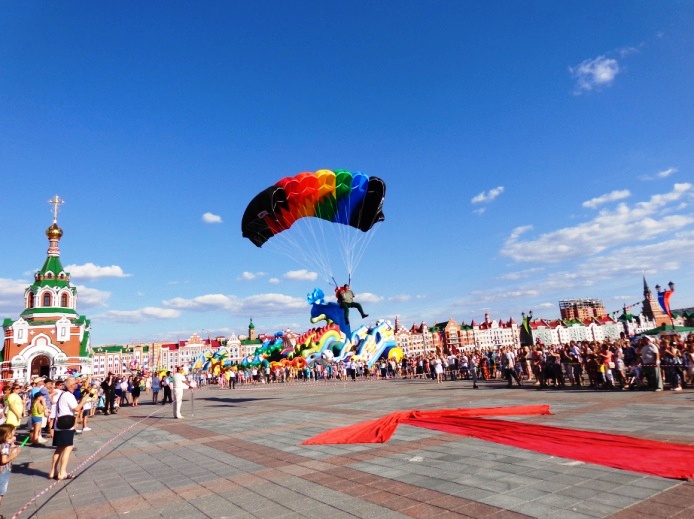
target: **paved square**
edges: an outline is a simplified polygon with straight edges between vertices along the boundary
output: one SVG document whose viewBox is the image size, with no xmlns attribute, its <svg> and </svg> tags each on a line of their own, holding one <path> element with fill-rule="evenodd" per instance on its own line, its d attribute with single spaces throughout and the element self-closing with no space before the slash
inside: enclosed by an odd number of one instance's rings
<svg viewBox="0 0 694 519">
<path fill-rule="evenodd" d="M 499 518 L 524 517 L 598 518 L 694 517 L 694 484 L 613 469 L 425 429 L 401 425 L 387 444 L 301 446 L 300 442 L 324 430 L 382 416 L 398 410 L 550 404 L 554 415 L 509 418 L 527 422 L 632 435 L 636 437 L 694 444 L 694 391 L 651 393 L 647 392 L 575 390 L 537 390 L 533 387 L 506 389 L 503 381 L 481 382 L 481 390 L 472 390 L 470 381 L 455 381 L 437 385 L 429 381 L 391 380 L 383 381 L 304 383 L 248 386 L 234 390 L 212 387 L 185 394 L 183 421 L 171 418 L 171 406 L 152 406 L 144 393 L 139 408 L 125 407 L 115 416 L 97 416 L 89 422 L 93 430 L 75 437 L 77 447 L 69 465 L 77 478 L 59 483 L 46 478 L 53 449 L 48 447 L 25 447 L 16 463 L 0 512 L 6 517 L 151 518 L 337 518 L 470 517 Z"/>
</svg>

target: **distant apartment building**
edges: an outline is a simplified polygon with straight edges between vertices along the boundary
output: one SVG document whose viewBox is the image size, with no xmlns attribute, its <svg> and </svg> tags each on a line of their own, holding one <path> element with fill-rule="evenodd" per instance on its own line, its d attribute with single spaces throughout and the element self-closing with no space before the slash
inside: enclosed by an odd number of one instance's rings
<svg viewBox="0 0 694 519">
<path fill-rule="evenodd" d="M 569 300 L 563 300 L 559 301 L 559 305 L 561 317 L 562 320 L 580 320 L 589 319 L 595 317 L 600 317 L 606 315 L 605 307 L 602 301 L 598 299 L 573 299 Z"/>
</svg>

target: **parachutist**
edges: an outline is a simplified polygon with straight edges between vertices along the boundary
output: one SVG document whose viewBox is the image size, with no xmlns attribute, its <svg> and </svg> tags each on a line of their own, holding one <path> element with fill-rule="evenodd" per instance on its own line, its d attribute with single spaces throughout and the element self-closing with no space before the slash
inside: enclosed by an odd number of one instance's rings
<svg viewBox="0 0 694 519">
<path fill-rule="evenodd" d="M 349 284 L 346 284 L 341 287 L 336 288 L 335 292 L 339 306 L 344 310 L 345 324 L 349 324 L 349 308 L 356 308 L 359 312 L 362 318 L 367 318 L 369 314 L 365 314 L 361 305 L 361 304 L 354 301 L 354 294 L 351 290 Z"/>
</svg>

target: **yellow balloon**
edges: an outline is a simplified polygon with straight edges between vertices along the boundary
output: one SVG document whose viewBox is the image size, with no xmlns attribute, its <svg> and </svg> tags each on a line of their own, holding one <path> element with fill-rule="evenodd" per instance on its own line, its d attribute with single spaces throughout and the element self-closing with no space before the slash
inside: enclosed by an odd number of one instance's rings
<svg viewBox="0 0 694 519">
<path fill-rule="evenodd" d="M 401 348 L 397 347 L 394 347 L 389 350 L 388 357 L 389 361 L 391 359 L 397 361 L 395 362 L 399 362 L 403 359 L 404 354 Z"/>
</svg>

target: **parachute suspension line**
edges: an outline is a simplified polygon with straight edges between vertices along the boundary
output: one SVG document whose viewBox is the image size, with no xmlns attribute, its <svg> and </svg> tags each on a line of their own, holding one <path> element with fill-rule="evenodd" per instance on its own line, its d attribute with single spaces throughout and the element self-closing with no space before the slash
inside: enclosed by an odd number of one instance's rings
<svg viewBox="0 0 694 519">
<path fill-rule="evenodd" d="M 351 271 L 352 274 L 355 273 L 357 268 L 366 252 L 371 241 L 373 240 L 374 236 L 380 227 L 380 223 L 376 223 L 371 229 L 368 233 L 361 233 L 363 234 L 355 245 L 354 249 L 353 258 L 353 265 Z"/>
<path fill-rule="evenodd" d="M 360 238 L 361 231 L 349 226 L 349 218 L 352 213 L 352 197 L 348 195 L 347 200 L 348 202 L 341 215 L 341 220 L 346 223 L 340 226 L 340 235 L 341 239 L 340 243 L 342 260 L 350 280 L 356 266 L 355 261 L 355 250 Z"/>
<path fill-rule="evenodd" d="M 323 227 L 324 222 L 317 218 L 308 217 L 306 218 L 301 218 L 293 224 L 291 233 L 281 233 L 276 235 L 274 239 L 280 238 L 289 246 L 285 252 L 300 264 L 308 265 L 316 270 L 329 282 L 331 272 L 329 258 L 326 251 L 328 246 Z"/>
<path fill-rule="evenodd" d="M 317 239 L 308 222 L 314 218 L 302 218 L 292 226 L 294 231 L 289 233 L 281 232 L 275 235 L 272 240 L 268 241 L 269 248 L 290 258 L 301 266 L 307 266 L 320 272 L 325 275 L 327 271 L 325 258 L 315 251 L 310 250 L 312 242 L 317 244 Z M 308 214 L 302 214 L 302 216 L 308 216 Z"/>
</svg>

